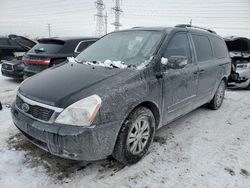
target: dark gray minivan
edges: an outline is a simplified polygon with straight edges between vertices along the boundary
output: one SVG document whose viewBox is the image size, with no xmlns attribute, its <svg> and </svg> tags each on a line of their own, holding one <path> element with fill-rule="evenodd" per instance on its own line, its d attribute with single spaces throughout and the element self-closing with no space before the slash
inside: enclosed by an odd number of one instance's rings
<svg viewBox="0 0 250 188">
<path fill-rule="evenodd" d="M 222 105 L 225 91 L 225 87 L 231 68 L 229 55 L 224 40 L 213 31 L 186 25 L 180 25 L 170 28 L 148 28 L 144 27 L 114 32 L 106 35 L 81 53 L 70 63 L 65 63 L 51 68 L 23 82 L 19 88 L 11 110 L 14 123 L 19 130 L 33 143 L 39 147 L 55 155 L 76 160 L 99 160 L 111 155 L 120 162 L 124 164 L 132 164 L 137 162 L 145 155 L 154 136 L 155 130 L 205 104 L 210 108 L 216 110 Z"/>
</svg>

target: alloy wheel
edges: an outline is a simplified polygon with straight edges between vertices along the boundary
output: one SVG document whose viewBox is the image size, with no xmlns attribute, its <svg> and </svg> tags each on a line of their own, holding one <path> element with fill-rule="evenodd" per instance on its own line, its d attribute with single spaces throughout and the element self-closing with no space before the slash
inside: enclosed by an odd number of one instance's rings
<svg viewBox="0 0 250 188">
<path fill-rule="evenodd" d="M 127 141 L 127 145 L 130 152 L 134 155 L 141 153 L 144 149 L 146 145 L 148 142 L 150 135 L 150 129 L 149 120 L 146 118 L 139 118 L 133 123 L 128 135 Z"/>
</svg>

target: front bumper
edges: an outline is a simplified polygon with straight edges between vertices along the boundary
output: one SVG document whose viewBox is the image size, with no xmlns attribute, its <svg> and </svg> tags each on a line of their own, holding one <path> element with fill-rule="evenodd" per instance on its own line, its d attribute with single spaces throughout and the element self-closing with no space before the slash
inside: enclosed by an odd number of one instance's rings
<svg viewBox="0 0 250 188">
<path fill-rule="evenodd" d="M 238 80 L 234 80 L 228 83 L 228 86 L 231 87 L 236 87 L 243 88 L 248 87 L 248 86 L 250 83 L 250 69 L 244 69 L 238 68 L 237 70 L 236 68 L 236 73 L 240 76 L 236 79 Z"/>
<path fill-rule="evenodd" d="M 23 78 L 23 69 L 17 68 L 17 66 L 10 65 L 12 66 L 12 69 L 11 70 L 7 69 L 4 69 L 2 64 L 1 71 L 2 75 L 7 76 L 5 77 L 10 77 L 19 79 Z"/>
<path fill-rule="evenodd" d="M 8 70 L 1 69 L 2 76 L 3 74 L 4 76 L 13 78 L 22 79 L 23 77 L 23 72 L 10 71 Z"/>
<path fill-rule="evenodd" d="M 53 123 L 44 123 L 33 119 L 27 116 L 22 112 L 16 108 L 14 103 L 13 103 L 11 111 L 13 121 L 15 125 L 31 142 L 44 150 L 48 151 L 52 154 L 65 158 L 76 160 L 84 160 L 88 161 L 97 160 L 103 159 L 112 154 L 113 150 L 120 127 L 118 122 L 114 122 L 96 126 L 92 128 L 74 127 L 75 126 L 64 125 Z"/>
</svg>

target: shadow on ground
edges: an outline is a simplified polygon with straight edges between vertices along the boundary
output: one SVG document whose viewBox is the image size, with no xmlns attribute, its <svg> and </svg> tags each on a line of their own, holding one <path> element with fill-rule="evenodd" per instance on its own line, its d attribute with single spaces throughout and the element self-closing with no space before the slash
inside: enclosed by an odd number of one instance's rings
<svg viewBox="0 0 250 188">
<path fill-rule="evenodd" d="M 20 133 L 8 138 L 8 142 L 9 149 L 14 149 L 18 151 L 24 151 L 26 152 L 25 156 L 24 165 L 29 166 L 27 167 L 34 168 L 39 166 L 43 166 L 49 176 L 54 178 L 56 182 L 62 183 L 66 181 L 76 173 L 84 170 L 95 163 L 82 161 L 77 161 L 66 159 L 61 158 L 53 155 L 37 147 L 31 143 Z M 111 158 L 108 159 L 94 162 L 100 166 L 98 172 L 100 173 L 100 177 L 102 177 L 102 173 L 104 173 L 107 171 L 112 171 L 116 172 L 124 167 L 116 162 Z"/>
</svg>

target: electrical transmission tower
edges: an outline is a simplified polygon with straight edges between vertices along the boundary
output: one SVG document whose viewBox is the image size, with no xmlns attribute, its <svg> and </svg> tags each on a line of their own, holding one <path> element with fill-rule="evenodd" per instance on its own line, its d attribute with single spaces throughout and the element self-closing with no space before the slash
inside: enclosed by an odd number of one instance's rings
<svg viewBox="0 0 250 188">
<path fill-rule="evenodd" d="M 115 16 L 115 22 L 111 24 L 115 26 L 115 30 L 119 30 L 119 27 L 123 25 L 120 23 L 120 16 L 123 11 L 120 7 L 120 1 L 122 0 L 115 0 L 115 7 L 112 7 L 112 11 L 114 12 Z"/>
<path fill-rule="evenodd" d="M 95 35 L 101 37 L 103 35 L 104 35 L 105 30 L 104 25 L 104 17 L 105 17 L 103 13 L 104 8 L 105 10 L 105 4 L 104 6 L 103 0 L 96 0 L 95 3 L 95 5 L 97 9 L 97 14 L 95 14 L 96 20 L 96 28 Z"/>
</svg>

